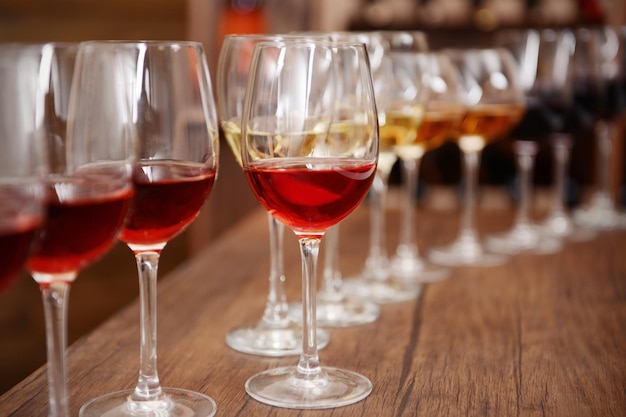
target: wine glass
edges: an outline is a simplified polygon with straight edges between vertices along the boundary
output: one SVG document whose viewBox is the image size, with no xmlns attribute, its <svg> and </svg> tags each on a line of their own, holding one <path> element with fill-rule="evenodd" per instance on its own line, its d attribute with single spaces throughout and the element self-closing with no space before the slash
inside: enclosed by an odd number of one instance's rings
<svg viewBox="0 0 626 417">
<path fill-rule="evenodd" d="M 392 106 L 387 112 L 387 123 L 397 126 L 406 126 L 406 112 L 400 109 L 412 103 L 422 107 L 421 119 L 417 128 L 410 129 L 398 139 L 395 150 L 402 162 L 404 191 L 402 195 L 403 205 L 399 242 L 391 262 L 391 270 L 396 277 L 413 282 L 429 282 L 441 280 L 449 276 L 449 270 L 431 264 L 420 256 L 416 240 L 415 199 L 420 162 L 425 153 L 442 145 L 457 129 L 465 110 L 460 92 L 458 74 L 449 56 L 441 52 L 400 52 L 390 54 L 396 80 L 404 81 L 401 87 L 391 90 L 401 92 L 402 96 L 395 99 Z M 407 97 L 407 91 L 418 91 L 416 97 Z"/>
<path fill-rule="evenodd" d="M 48 150 L 48 172 L 45 178 L 45 209 L 46 221 L 40 230 L 27 262 L 26 267 L 40 288 L 43 302 L 46 328 L 50 416 L 70 416 L 67 394 L 65 353 L 67 341 L 67 304 L 71 285 L 81 270 L 101 257 L 113 246 L 117 235 L 122 226 L 134 192 L 131 179 L 133 153 L 132 136 L 128 122 L 130 114 L 127 107 L 111 101 L 119 92 L 114 83 L 119 75 L 115 68 L 99 81 L 110 89 L 97 97 L 99 101 L 76 105 L 73 77 L 78 45 L 71 44 L 46 44 L 40 80 L 42 84 L 43 103 L 37 117 L 41 120 L 45 145 Z M 92 121 L 85 132 L 72 128 L 78 110 L 84 112 Z M 93 115 L 107 119 L 106 127 L 98 124 Z M 113 105 L 111 109 L 104 109 L 105 105 Z"/>
<path fill-rule="evenodd" d="M 488 252 L 479 240 L 475 224 L 476 193 L 478 185 L 478 174 L 481 152 L 487 144 L 503 137 L 520 121 L 525 109 L 524 93 L 520 87 L 514 60 L 510 52 L 502 48 L 471 48 L 462 50 L 449 50 L 450 55 L 458 67 L 466 110 L 465 114 L 460 124 L 457 140 L 463 156 L 465 188 L 460 231 L 454 242 L 450 245 L 431 249 L 429 253 L 430 260 L 435 263 L 451 266 L 461 266 L 465 265 L 488 266 L 504 263 L 508 256 Z"/>
<path fill-rule="evenodd" d="M 621 213 L 617 210 L 611 190 L 610 177 L 612 168 L 611 155 L 613 151 L 618 119 L 623 113 L 626 106 L 624 47 L 624 38 L 619 28 L 610 26 L 582 27 L 576 30 L 576 45 L 574 55 L 574 65 L 575 95 L 577 102 L 577 108 L 587 113 L 586 117 L 592 125 L 596 148 L 596 167 L 597 173 L 596 186 L 590 200 L 585 206 L 577 208 L 573 214 L 574 220 L 577 224 L 597 230 L 609 230 L 621 227 L 623 222 Z"/>
<path fill-rule="evenodd" d="M 231 348 L 241 352 L 270 356 L 298 355 L 302 350 L 302 325 L 290 317 L 285 287 L 286 277 L 284 273 L 283 256 L 283 247 L 284 225 L 268 213 L 270 256 L 269 290 L 263 315 L 260 321 L 253 326 L 245 326 L 234 329 L 227 334 L 226 341 Z M 218 113 L 222 130 L 229 146 L 237 161 L 241 166 L 241 116 L 252 51 L 255 44 L 264 41 L 284 41 L 309 39 L 326 36 L 300 35 L 228 35 L 224 38 L 218 59 L 217 82 L 217 95 Z M 326 331 L 318 328 L 318 344 L 320 349 L 328 345 L 329 337 Z"/>
<path fill-rule="evenodd" d="M 373 79 L 376 96 L 380 130 L 379 141 L 379 158 L 375 177 L 370 192 L 370 246 L 363 270 L 359 275 L 344 280 L 344 287 L 346 292 L 379 304 L 402 302 L 417 298 L 421 292 L 421 287 L 412 283 L 404 282 L 397 279 L 391 274 L 390 263 L 386 248 L 386 228 L 385 224 L 387 191 L 390 173 L 398 158 L 395 147 L 399 137 L 406 133 L 406 126 L 397 125 L 398 120 L 389 116 L 396 95 L 401 95 L 405 86 L 394 77 L 393 63 L 389 56 L 392 52 L 389 39 L 397 32 L 374 32 L 369 36 L 383 46 L 382 53 Z M 413 107 L 413 123 L 417 126 L 421 120 L 421 104 Z M 427 46 L 419 44 L 423 49 Z"/>
<path fill-rule="evenodd" d="M 399 157 L 402 180 L 402 210 L 398 243 L 389 267 L 392 274 L 401 279 L 424 282 L 440 280 L 448 276 L 448 271 L 427 263 L 419 254 L 415 239 L 414 201 L 417 188 L 421 154 L 417 157 L 409 150 L 413 145 L 404 146 L 411 139 L 398 137 L 395 123 L 392 116 L 385 125 L 390 127 L 394 152 Z M 441 107 L 442 102 L 457 102 L 456 94 L 457 88 L 449 83 L 456 84 L 451 78 L 449 65 L 437 66 L 438 59 L 445 59 L 444 55 L 434 55 L 434 60 L 425 57 L 424 53 L 430 50 L 426 34 L 418 30 L 385 30 L 381 32 L 388 44 L 387 49 L 392 53 L 389 64 L 393 71 L 399 72 L 419 71 L 413 81 L 421 87 L 421 100 L 433 94 L 433 96 L 428 98 L 428 102 L 438 101 L 431 107 Z M 424 71 L 434 71 L 441 71 L 438 78 L 446 84 L 442 92 L 436 92 L 422 76 Z M 428 127 L 422 130 L 422 124 L 444 128 L 442 123 L 431 124 L 433 113 L 429 111 L 429 115 L 424 114 L 418 130 L 430 135 Z M 418 134 L 414 137 L 420 144 L 414 147 L 425 151 L 423 136 Z M 446 111 L 446 119 L 457 118 L 456 111 Z M 417 53 L 415 62 L 402 53 Z M 394 96 L 405 92 L 392 89 L 389 95 Z M 429 145 L 435 144 L 440 138 L 428 139 Z M 447 110 L 457 106 L 451 103 Z M 402 146 L 396 146 L 398 141 L 402 141 Z M 405 83 L 411 81 L 405 76 Z M 442 130 L 437 134 L 445 134 Z M 388 100 L 397 100 L 396 97 Z M 396 111 L 391 109 L 391 114 Z"/>
<path fill-rule="evenodd" d="M 37 230 L 44 222 L 44 199 L 43 178 L 47 170 L 46 149 L 40 136 L 41 128 L 36 117 L 37 103 L 42 104 L 41 95 L 37 90 L 42 58 L 46 46 L 37 44 L 0 44 L 0 147 L 2 151 L 0 155 L 0 265 L 0 293 L 8 288 L 15 280 L 26 261 Z"/>
<path fill-rule="evenodd" d="M 574 104 L 573 57 L 576 39 L 571 29 L 544 29 L 535 33 L 536 57 L 535 81 L 530 81 L 537 86 L 532 87 L 533 94 L 529 96 L 527 115 L 520 124 L 523 129 L 524 122 L 536 114 L 537 118 L 529 128 L 528 133 L 544 130 L 545 135 L 543 140 L 549 142 L 553 157 L 553 183 L 550 204 L 546 218 L 537 225 L 540 233 L 553 237 L 575 241 L 591 240 L 596 234 L 591 228 L 576 225 L 565 205 L 567 197 L 566 183 L 571 149 L 574 142 L 574 134 L 581 126 L 580 118 L 576 117 Z"/>
<path fill-rule="evenodd" d="M 509 48 L 518 59 L 520 78 L 527 101 L 527 110 L 519 124 L 511 133 L 519 178 L 519 201 L 517 214 L 511 229 L 505 232 L 487 237 L 486 242 L 488 248 L 493 251 L 511 254 L 526 252 L 538 254 L 548 254 L 557 252 L 562 246 L 561 240 L 553 233 L 547 233 L 548 229 L 536 225 L 530 217 L 534 164 L 535 157 L 541 144 L 552 139 L 557 154 L 566 142 L 566 125 L 569 121 L 573 99 L 570 72 L 570 60 L 573 50 L 573 40 L 569 31 L 559 32 L 553 29 L 508 33 L 511 44 Z M 566 214 L 561 209 L 560 217 Z"/>
<path fill-rule="evenodd" d="M 162 388 L 157 371 L 156 287 L 159 257 L 166 244 L 185 230 L 198 215 L 214 184 L 218 161 L 219 138 L 216 113 L 206 56 L 199 42 L 155 41 L 127 42 L 87 42 L 82 48 L 82 61 L 77 66 L 75 105 L 86 107 L 105 94 L 101 86 L 111 62 L 120 62 L 130 79 L 119 87 L 130 100 L 137 153 L 132 179 L 135 187 L 135 195 L 125 224 L 118 237 L 134 252 L 139 276 L 141 323 L 139 378 L 134 389 L 115 392 L 94 399 L 83 405 L 80 411 L 81 417 L 102 416 L 213 416 L 216 411 L 215 401 L 206 395 L 179 388 Z M 101 116 L 90 114 L 83 118 L 79 113 L 74 122 L 74 129 L 109 132 L 111 128 L 94 129 L 93 123 L 106 121 Z M 115 104 L 110 101 L 104 110 L 111 112 Z"/>
<path fill-rule="evenodd" d="M 258 43 L 254 50 L 242 119 L 242 163 L 250 187 L 263 206 L 296 234 L 300 246 L 303 276 L 302 291 L 303 349 L 297 365 L 267 370 L 249 378 L 245 385 L 248 394 L 262 403 L 289 408 L 330 408 L 351 404 L 365 398 L 373 389 L 370 380 L 355 372 L 320 365 L 316 336 L 316 297 L 317 261 L 321 239 L 326 231 L 351 213 L 363 200 L 374 178 L 378 153 L 378 131 L 376 106 L 366 49 L 363 43 L 334 42 L 330 43 L 315 42 L 283 43 Z M 337 76 L 353 80 L 350 84 L 338 81 Z"/>
</svg>

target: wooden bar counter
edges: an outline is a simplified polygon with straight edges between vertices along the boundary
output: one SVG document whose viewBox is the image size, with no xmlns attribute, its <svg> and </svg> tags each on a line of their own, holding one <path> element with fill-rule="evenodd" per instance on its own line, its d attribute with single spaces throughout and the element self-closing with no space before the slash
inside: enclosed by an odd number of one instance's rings
<svg viewBox="0 0 626 417">
<path fill-rule="evenodd" d="M 381 307 L 381 317 L 374 323 L 351 328 L 329 329 L 331 341 L 320 353 L 322 364 L 357 371 L 371 378 L 374 388 L 369 397 L 356 404 L 335 409 L 298 411 L 267 406 L 247 396 L 243 386 L 248 377 L 262 370 L 297 363 L 297 357 L 269 358 L 238 353 L 225 345 L 225 334 L 234 327 L 254 323 L 261 317 L 268 286 L 268 230 L 266 212 L 259 207 L 178 269 L 158 281 L 158 354 L 159 374 L 163 385 L 194 390 L 210 395 L 218 405 L 217 417 L 343 416 L 392 417 L 425 416 L 429 417 L 482 416 L 505 417 L 557 416 L 570 417 L 626 416 L 626 231 L 603 232 L 590 242 L 568 242 L 560 253 L 542 256 L 527 254 L 513 256 L 505 265 L 487 268 L 456 268 L 447 280 L 424 285 L 420 299 Z M 68 349 L 68 376 L 72 416 L 77 415 L 81 404 L 99 395 L 135 386 L 139 354 L 139 309 L 136 301 Z M 0 397 L 0 416 L 34 417 L 47 415 L 47 383 L 45 366 Z M 366 202 L 341 224 L 340 235 L 340 259 L 344 278 L 360 272 L 369 246 L 369 209 Z M 427 205 L 418 210 L 418 240 L 423 253 L 431 246 L 449 243 L 457 234 L 459 211 L 455 208 L 444 209 Z M 300 263 L 297 242 L 290 230 L 285 235 L 287 285 L 290 300 L 300 300 Z M 512 207 L 479 208 L 478 224 L 481 235 L 508 229 L 515 214 Z M 389 248 L 396 247 L 399 212 L 392 208 L 388 211 Z"/>
</svg>

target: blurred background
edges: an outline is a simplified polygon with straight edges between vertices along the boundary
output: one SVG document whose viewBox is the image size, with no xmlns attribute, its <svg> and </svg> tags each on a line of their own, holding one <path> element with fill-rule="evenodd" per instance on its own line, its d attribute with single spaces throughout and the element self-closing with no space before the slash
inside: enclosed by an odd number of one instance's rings
<svg viewBox="0 0 626 417">
<path fill-rule="evenodd" d="M 0 42 L 80 41 L 94 39 L 189 39 L 203 42 L 213 77 L 222 37 L 229 33 L 360 30 L 421 30 L 427 33 L 431 48 L 489 44 L 499 30 L 513 28 L 554 27 L 611 24 L 626 25 L 626 0 L 199 0 L 0 0 Z M 45 363 L 45 337 L 42 306 L 38 286 L 24 273 L 8 291 L 0 295 L 0 394 Z M 70 344 L 139 296 L 133 255 L 125 245 L 119 244 L 101 260 L 81 272 L 71 290 L 69 306 L 69 340 Z M 161 258 L 160 277 L 165 279 L 168 272 L 209 243 L 257 204 L 246 183 L 241 171 L 224 143 L 218 180 L 206 206 L 193 226 L 166 246 Z M 425 189 L 431 184 L 457 185 L 460 178 L 460 158 L 457 146 L 451 143 L 425 155 L 420 172 L 420 186 Z M 494 144 L 483 152 L 480 182 L 507 187 L 514 181 L 515 169 L 512 155 L 505 144 Z M 589 153 L 594 151 L 590 141 L 578 141 L 573 151 L 570 172 L 572 205 L 580 199 L 580 191 L 593 183 L 594 171 Z M 614 157 L 619 160 L 613 176 L 615 192 L 622 195 L 624 173 L 622 129 Z M 538 155 L 534 182 L 539 186 L 550 181 L 549 155 Z M 400 181 L 396 171 L 391 183 Z"/>
</svg>

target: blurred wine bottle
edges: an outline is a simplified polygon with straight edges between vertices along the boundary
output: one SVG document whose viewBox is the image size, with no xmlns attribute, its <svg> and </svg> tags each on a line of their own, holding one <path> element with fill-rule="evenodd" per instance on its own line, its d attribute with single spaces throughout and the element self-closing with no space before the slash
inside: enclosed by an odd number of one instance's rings
<svg viewBox="0 0 626 417">
<path fill-rule="evenodd" d="M 267 17 L 265 15 L 264 4 L 264 0 L 225 0 L 219 21 L 219 41 L 220 45 L 224 36 L 230 34 L 250 34 L 267 33 L 268 29 Z"/>
</svg>

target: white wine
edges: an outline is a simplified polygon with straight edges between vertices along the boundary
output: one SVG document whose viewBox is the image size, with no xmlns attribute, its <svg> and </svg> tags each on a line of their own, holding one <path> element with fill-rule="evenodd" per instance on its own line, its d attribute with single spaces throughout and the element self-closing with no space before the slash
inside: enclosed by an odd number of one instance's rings
<svg viewBox="0 0 626 417">
<path fill-rule="evenodd" d="M 371 147 L 371 141 L 376 139 L 374 132 L 374 126 L 369 124 L 351 120 L 331 123 L 327 139 L 327 143 L 333 154 L 353 155 L 357 156 L 368 151 Z"/>
<path fill-rule="evenodd" d="M 464 107 L 458 106 L 446 106 L 446 107 L 427 109 L 424 115 L 422 123 L 418 132 L 418 136 L 415 142 L 424 144 L 426 150 L 432 150 L 442 145 L 445 140 L 450 139 L 456 139 L 458 135 L 458 130 L 465 113 Z"/>
<path fill-rule="evenodd" d="M 324 123 L 318 123 L 312 126 L 311 130 L 300 132 L 284 132 L 278 133 L 272 132 L 252 131 L 248 132 L 249 149 L 259 155 L 271 154 L 277 157 L 289 156 L 293 157 L 339 155 L 360 157 L 370 149 L 371 140 L 375 140 L 373 125 L 351 121 L 342 121 L 330 124 Z M 236 139 L 242 135 L 236 132 L 231 136 Z"/>
<path fill-rule="evenodd" d="M 458 138 L 460 147 L 468 149 L 477 150 L 481 149 L 487 144 L 506 135 L 521 120 L 526 108 L 522 105 L 492 104 L 494 105 L 483 105 L 468 109 L 459 127 L 460 133 Z M 477 138 L 482 139 L 482 143 L 477 143 Z M 466 136 L 472 138 L 467 140 Z"/>
<path fill-rule="evenodd" d="M 241 155 L 241 130 L 239 124 L 233 121 L 226 121 L 222 123 L 222 128 L 226 141 L 230 148 L 235 158 L 241 167 L 242 164 Z"/>
<path fill-rule="evenodd" d="M 399 157 L 403 159 L 414 159 L 421 156 L 425 150 L 417 142 L 419 130 L 423 121 L 424 113 L 424 108 L 420 105 L 414 106 L 407 106 L 400 109 L 392 109 L 385 112 L 385 124 L 381 128 L 381 149 L 391 149 Z"/>
</svg>

